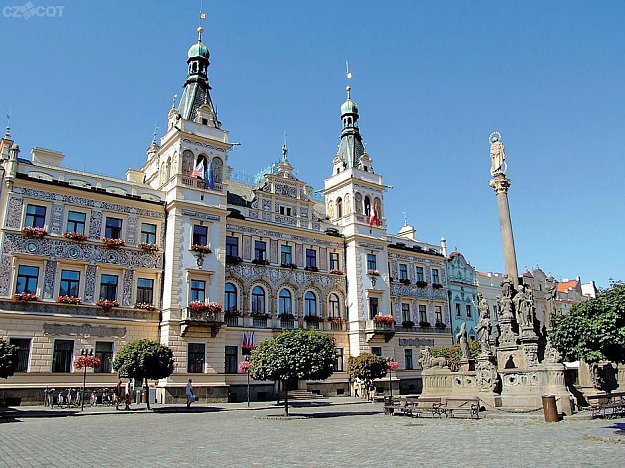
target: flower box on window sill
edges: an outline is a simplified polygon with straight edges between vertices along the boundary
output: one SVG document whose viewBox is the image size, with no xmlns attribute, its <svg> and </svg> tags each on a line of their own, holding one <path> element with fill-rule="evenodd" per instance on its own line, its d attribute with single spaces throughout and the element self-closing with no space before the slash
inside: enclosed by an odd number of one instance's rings
<svg viewBox="0 0 625 468">
<path fill-rule="evenodd" d="M 81 299 L 80 297 L 76 297 L 70 296 L 64 295 L 66 296 L 58 296 L 56 300 L 57 303 L 71 304 L 76 305 L 81 303 Z"/>
<path fill-rule="evenodd" d="M 440 329 L 446 329 L 446 324 L 442 322 L 436 322 L 435 327 L 435 328 Z"/>
<path fill-rule="evenodd" d="M 105 237 L 101 239 L 105 247 L 109 249 L 117 249 L 117 248 L 125 246 L 125 242 L 123 239 L 119 239 L 107 238 Z"/>
<path fill-rule="evenodd" d="M 102 299 L 98 301 L 95 304 L 105 310 L 108 310 L 114 307 L 119 307 L 119 304 L 120 305 L 118 301 L 104 300 Z"/>
<path fill-rule="evenodd" d="M 412 328 L 416 325 L 415 324 L 413 321 L 410 320 L 406 320 L 402 322 L 402 327 L 407 328 Z"/>
<path fill-rule="evenodd" d="M 206 312 L 207 314 L 216 315 L 222 311 L 222 307 L 220 303 L 214 302 L 210 302 L 194 301 L 189 304 L 190 309 L 195 312 Z"/>
<path fill-rule="evenodd" d="M 62 235 L 67 239 L 82 242 L 86 241 L 89 237 L 85 234 L 82 234 L 74 232 L 67 232 Z"/>
<path fill-rule="evenodd" d="M 341 324 L 345 322 L 345 321 L 343 318 L 334 316 L 328 318 L 328 322 L 336 324 Z"/>
<path fill-rule="evenodd" d="M 367 275 L 374 276 L 380 276 L 380 274 L 378 270 L 367 270 Z"/>
<path fill-rule="evenodd" d="M 45 229 L 37 227 L 24 227 L 21 232 L 25 235 L 30 238 L 38 238 L 40 239 L 48 235 L 48 233 Z"/>
<path fill-rule="evenodd" d="M 253 262 L 252 263 L 256 265 L 260 265 L 262 266 L 269 265 L 269 261 L 264 259 L 255 259 L 251 261 Z"/>
<path fill-rule="evenodd" d="M 37 295 L 33 293 L 24 292 L 22 293 L 18 293 L 14 295 L 13 300 L 19 302 L 27 302 L 38 301 L 39 299 Z"/>
<path fill-rule="evenodd" d="M 147 253 L 156 253 L 159 251 L 159 247 L 155 244 L 145 243 L 139 243 L 138 248 Z"/>
<path fill-rule="evenodd" d="M 134 306 L 135 309 L 139 309 L 143 310 L 152 311 L 152 312 L 158 310 L 158 308 L 152 304 L 144 303 L 136 303 Z"/>
<path fill-rule="evenodd" d="M 337 269 L 333 269 L 329 271 L 329 273 L 337 275 L 344 275 L 344 272 L 341 270 Z"/>
<path fill-rule="evenodd" d="M 279 314 L 278 316 L 281 320 L 290 321 L 295 320 L 295 316 L 291 313 L 282 313 L 284 314 Z"/>
<path fill-rule="evenodd" d="M 443 287 L 443 285 L 439 283 L 433 283 L 432 286 L 433 289 L 442 289 Z"/>
<path fill-rule="evenodd" d="M 427 286 L 427 282 L 423 281 L 416 281 L 416 286 L 420 288 L 425 288 Z"/>
<path fill-rule="evenodd" d="M 297 269 L 297 265 L 293 263 L 282 263 L 281 266 L 282 268 L 286 268 L 293 269 L 291 270 Z"/>
<path fill-rule="evenodd" d="M 402 284 L 406 285 L 410 285 L 411 283 L 412 282 L 408 279 L 401 279 L 398 281 Z"/>
<path fill-rule="evenodd" d="M 304 316 L 304 321 L 308 323 L 319 323 L 324 321 L 323 317 L 315 315 L 308 315 Z"/>
<path fill-rule="evenodd" d="M 431 326 L 430 322 L 426 321 L 420 321 L 419 324 L 420 327 L 423 328 L 430 328 Z"/>
<path fill-rule="evenodd" d="M 390 315 L 377 315 L 374 317 L 374 321 L 378 323 L 391 324 L 395 322 L 395 320 L 394 316 Z"/>
<path fill-rule="evenodd" d="M 190 249 L 192 251 L 203 254 L 208 254 L 212 252 L 209 246 L 205 245 L 203 245 L 193 244 Z"/>
<path fill-rule="evenodd" d="M 258 319 L 269 319 L 271 318 L 271 314 L 267 313 L 259 312 L 251 312 L 250 315 L 250 317 Z"/>
<path fill-rule="evenodd" d="M 238 256 L 226 255 L 226 264 L 231 265 L 237 265 L 242 262 L 242 258 Z"/>
<path fill-rule="evenodd" d="M 315 266 L 308 266 L 304 268 L 306 272 L 307 271 L 314 272 L 318 272 L 319 270 L 319 268 Z"/>
<path fill-rule="evenodd" d="M 228 310 L 224 312 L 224 317 L 227 318 L 241 317 L 241 312 L 237 310 Z"/>
</svg>

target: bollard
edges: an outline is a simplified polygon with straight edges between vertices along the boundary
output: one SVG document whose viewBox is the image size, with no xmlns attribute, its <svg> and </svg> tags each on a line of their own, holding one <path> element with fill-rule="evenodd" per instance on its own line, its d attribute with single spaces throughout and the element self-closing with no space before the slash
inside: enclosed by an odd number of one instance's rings
<svg viewBox="0 0 625 468">
<path fill-rule="evenodd" d="M 559 422 L 559 416 L 557 411 L 556 400 L 556 396 L 551 394 L 542 395 L 542 402 L 544 417 L 545 422 Z"/>
</svg>

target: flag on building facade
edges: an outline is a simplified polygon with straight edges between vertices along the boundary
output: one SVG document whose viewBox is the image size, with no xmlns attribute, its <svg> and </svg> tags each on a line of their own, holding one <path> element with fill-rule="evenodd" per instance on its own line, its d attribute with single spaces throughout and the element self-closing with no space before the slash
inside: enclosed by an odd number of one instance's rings
<svg viewBox="0 0 625 468">
<path fill-rule="evenodd" d="M 208 188 L 212 190 L 215 188 L 215 184 L 213 170 L 213 166 L 212 162 L 213 161 L 209 162 L 204 175 L 204 179 Z"/>
<path fill-rule="evenodd" d="M 377 201 L 373 206 L 370 217 L 369 224 L 371 226 L 375 225 L 376 227 L 380 227 L 379 209 Z"/>
<path fill-rule="evenodd" d="M 204 159 L 202 158 L 198 158 L 198 160 L 192 172 L 191 176 L 194 177 L 204 178 L 205 168 L 204 163 Z"/>
</svg>

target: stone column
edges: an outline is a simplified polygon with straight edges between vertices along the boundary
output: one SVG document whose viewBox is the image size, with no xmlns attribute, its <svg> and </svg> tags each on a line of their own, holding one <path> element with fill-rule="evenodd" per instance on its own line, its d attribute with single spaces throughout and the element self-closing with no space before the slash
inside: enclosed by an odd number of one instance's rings
<svg viewBox="0 0 625 468">
<path fill-rule="evenodd" d="M 519 285 L 514 240 L 510 212 L 507 194 L 509 188 L 511 184 L 510 180 L 506 178 L 504 174 L 500 173 L 491 180 L 489 185 L 493 188 L 496 194 L 499 210 L 499 214 L 503 249 L 505 268 L 505 272 L 513 281 L 515 286 Z"/>
</svg>

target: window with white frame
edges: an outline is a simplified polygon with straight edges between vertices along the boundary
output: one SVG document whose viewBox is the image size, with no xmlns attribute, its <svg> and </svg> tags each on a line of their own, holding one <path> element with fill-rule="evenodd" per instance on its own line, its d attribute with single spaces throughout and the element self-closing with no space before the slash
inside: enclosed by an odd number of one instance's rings
<svg viewBox="0 0 625 468">
<path fill-rule="evenodd" d="M 224 311 L 237 311 L 237 287 L 232 283 L 228 282 L 225 284 L 224 301 Z"/>
<path fill-rule="evenodd" d="M 197 301 L 201 302 L 205 302 L 206 296 L 206 281 L 195 279 L 191 279 L 190 286 L 191 302 L 195 302 Z"/>
<path fill-rule="evenodd" d="M 136 303 L 143 303 L 153 305 L 154 303 L 154 280 L 147 278 L 139 278 L 137 281 L 137 286 Z"/>
<path fill-rule="evenodd" d="M 121 218 L 111 217 L 107 216 L 105 222 L 105 228 L 104 237 L 112 239 L 122 239 L 122 231 L 123 221 Z"/>
<path fill-rule="evenodd" d="M 432 268 L 432 283 L 435 284 L 440 284 L 439 270 L 435 268 Z"/>
<path fill-rule="evenodd" d="M 427 312 L 426 305 L 421 304 L 418 306 L 419 314 L 419 318 L 420 322 L 428 322 Z"/>
<path fill-rule="evenodd" d="M 193 226 L 192 241 L 192 245 L 204 246 L 208 245 L 208 230 L 207 226 L 195 225 Z"/>
<path fill-rule="evenodd" d="M 156 244 L 156 234 L 157 228 L 156 224 L 142 223 L 141 225 L 140 242 L 147 244 L 152 244 L 152 245 Z"/>
<path fill-rule="evenodd" d="M 251 305 L 252 313 L 265 313 L 265 290 L 259 286 L 255 286 L 252 290 L 252 303 Z"/>
<path fill-rule="evenodd" d="M 46 207 L 32 204 L 28 204 L 26 210 L 26 214 L 24 222 L 24 227 L 45 228 L 46 211 Z"/>
<path fill-rule="evenodd" d="M 283 314 L 292 314 L 292 297 L 291 293 L 288 289 L 284 288 L 280 290 L 279 295 L 278 313 L 282 315 Z"/>
<path fill-rule="evenodd" d="M 402 303 L 401 306 L 402 317 L 402 321 L 411 321 L 410 304 L 406 303 Z"/>
<path fill-rule="evenodd" d="M 35 266 L 23 265 L 18 266 L 18 272 L 16 280 L 16 284 L 15 293 L 19 294 L 23 293 L 27 293 L 36 294 L 37 292 L 39 272 L 39 267 Z"/>
<path fill-rule="evenodd" d="M 408 280 L 408 269 L 407 264 L 404 264 L 400 263 L 399 266 L 399 279 L 404 281 Z"/>
<path fill-rule="evenodd" d="M 66 232 L 69 233 L 81 234 L 85 234 L 86 222 L 86 214 L 83 212 L 73 211 L 69 211 L 67 217 Z"/>
<path fill-rule="evenodd" d="M 436 305 L 435 308 L 435 317 L 436 323 L 443 323 L 442 306 L 438 305 Z"/>
<path fill-rule="evenodd" d="M 102 274 L 100 278 L 100 300 L 117 301 L 118 283 L 118 276 L 111 274 Z"/>
<path fill-rule="evenodd" d="M 310 316 L 317 316 L 317 299 L 315 294 L 308 290 L 305 294 L 305 315 Z"/>
<path fill-rule="evenodd" d="M 341 317 L 340 302 L 338 295 L 334 293 L 332 293 L 329 297 L 329 316 L 332 317 Z"/>
<path fill-rule="evenodd" d="M 284 265 L 290 265 L 293 263 L 292 254 L 292 246 L 288 245 L 281 245 L 281 264 Z"/>
<path fill-rule="evenodd" d="M 70 270 L 62 269 L 61 272 L 59 290 L 59 296 L 79 297 L 80 281 L 80 271 L 74 270 Z"/>
<path fill-rule="evenodd" d="M 416 269 L 416 281 L 420 282 L 424 282 L 425 281 L 424 274 L 424 268 L 421 266 L 417 266 Z"/>
<path fill-rule="evenodd" d="M 330 266 L 330 270 L 340 270 L 339 254 L 334 252 L 329 253 Z"/>
</svg>

